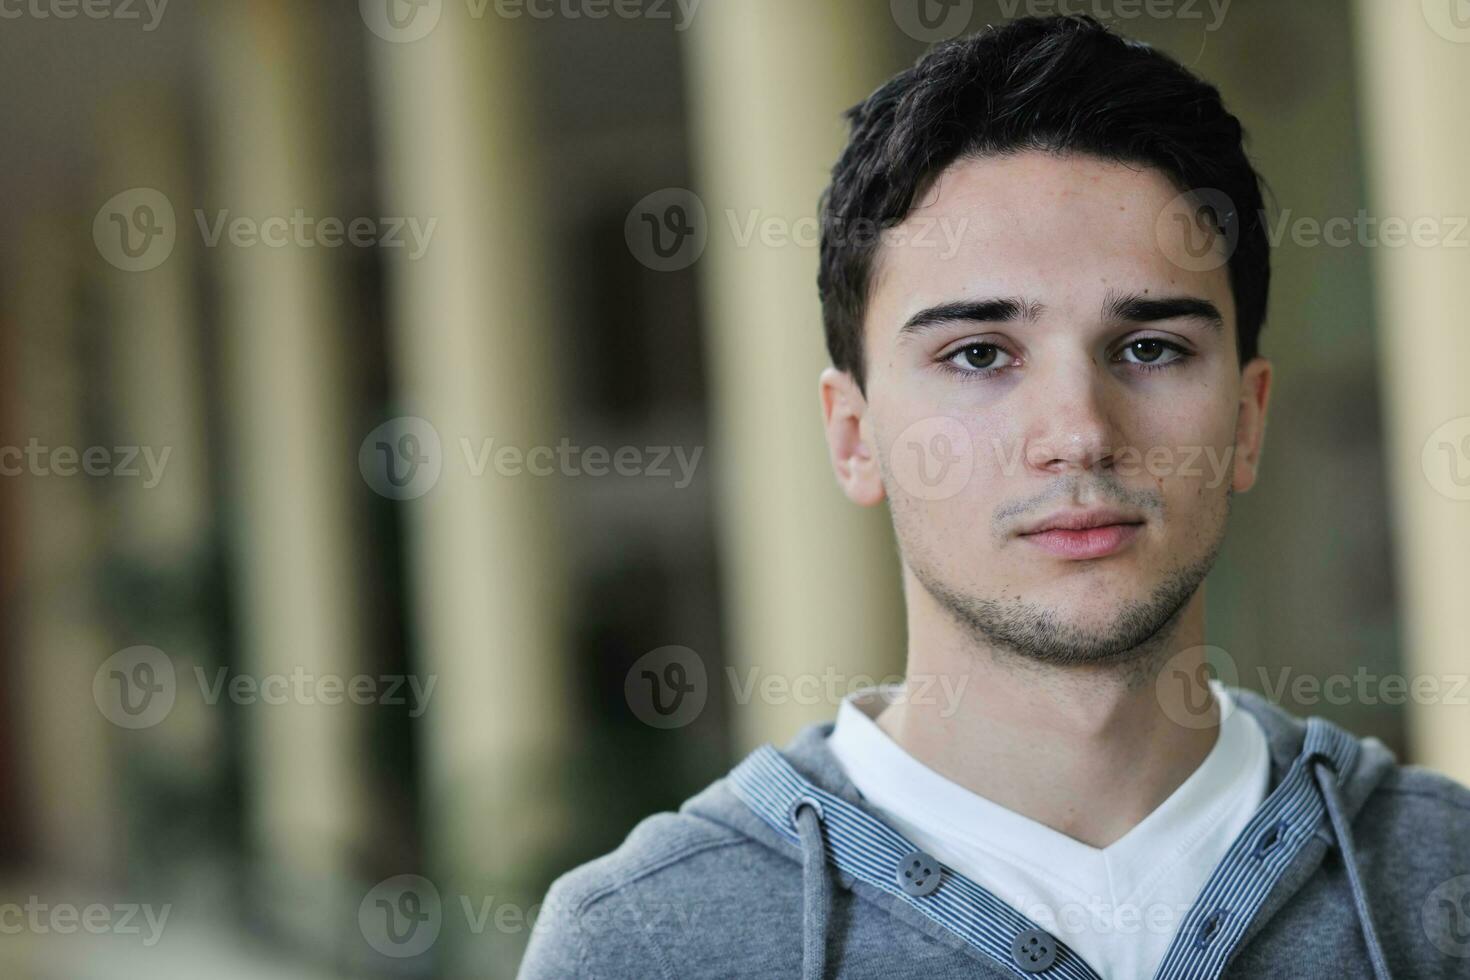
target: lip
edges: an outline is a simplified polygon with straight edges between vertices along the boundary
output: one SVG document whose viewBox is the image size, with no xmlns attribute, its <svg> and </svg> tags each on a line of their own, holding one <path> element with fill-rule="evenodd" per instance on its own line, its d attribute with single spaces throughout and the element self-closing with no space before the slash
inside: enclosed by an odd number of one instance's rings
<svg viewBox="0 0 1470 980">
<path fill-rule="evenodd" d="M 1022 539 L 1055 556 L 1077 560 L 1101 558 L 1119 551 L 1136 536 L 1144 522 L 1135 514 L 1108 508 L 1059 512 L 1042 519 L 1020 534 Z"/>
</svg>

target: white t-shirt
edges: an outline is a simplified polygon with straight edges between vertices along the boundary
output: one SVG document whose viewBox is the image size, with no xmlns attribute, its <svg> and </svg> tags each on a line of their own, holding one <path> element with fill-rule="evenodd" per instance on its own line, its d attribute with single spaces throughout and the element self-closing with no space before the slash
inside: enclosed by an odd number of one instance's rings
<svg viewBox="0 0 1470 980">
<path fill-rule="evenodd" d="M 920 849 L 979 884 L 1065 942 L 1105 978 L 1147 978 L 1153 976 L 1185 914 L 1213 870 L 1263 801 L 1269 778 L 1269 757 L 1264 732 L 1247 711 L 1236 710 L 1222 685 L 1210 681 L 1223 715 L 1216 743 L 1200 766 L 1158 807 L 1117 841 L 1099 850 L 960 787 L 908 755 L 873 721 L 885 705 L 882 688 L 859 691 L 842 701 L 828 745 L 867 803 Z"/>
</svg>

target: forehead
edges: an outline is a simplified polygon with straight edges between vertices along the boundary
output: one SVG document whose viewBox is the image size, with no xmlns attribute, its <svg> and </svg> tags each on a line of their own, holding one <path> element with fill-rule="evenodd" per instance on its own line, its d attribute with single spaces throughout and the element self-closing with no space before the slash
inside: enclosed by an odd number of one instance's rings
<svg viewBox="0 0 1470 980">
<path fill-rule="evenodd" d="M 1096 312 L 1107 293 L 1187 294 L 1212 299 L 1232 323 L 1234 311 L 1225 263 L 1178 261 L 1180 244 L 1191 231 L 1182 225 L 1181 190 L 1156 169 L 1083 155 L 1029 151 L 1015 154 L 959 160 L 942 172 L 879 249 L 875 259 L 867 329 L 870 337 L 891 336 L 909 315 L 935 303 L 988 296 L 1014 296 L 1037 300 L 1050 309 Z"/>
</svg>

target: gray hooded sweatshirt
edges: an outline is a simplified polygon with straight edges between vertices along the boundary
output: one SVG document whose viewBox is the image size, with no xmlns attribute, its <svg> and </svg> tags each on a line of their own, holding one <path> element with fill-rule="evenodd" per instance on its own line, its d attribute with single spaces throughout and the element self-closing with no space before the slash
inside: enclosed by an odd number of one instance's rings
<svg viewBox="0 0 1470 980">
<path fill-rule="evenodd" d="M 539 914 L 520 975 L 523 980 L 680 980 L 739 977 L 787 978 L 1095 978 L 1100 975 L 1063 942 L 974 882 L 919 851 L 866 805 L 826 746 L 831 722 L 806 727 L 782 752 L 766 744 L 675 812 L 643 820 L 617 850 L 568 873 L 553 883 Z M 1154 979 L 1234 977 L 1351 980 L 1358 978 L 1470 978 L 1470 790 L 1432 771 L 1400 765 L 1378 739 L 1358 739 L 1323 718 L 1300 720 L 1251 692 L 1231 688 L 1237 703 L 1260 721 L 1269 742 L 1271 770 L 1267 796 L 1181 920 Z"/>
</svg>

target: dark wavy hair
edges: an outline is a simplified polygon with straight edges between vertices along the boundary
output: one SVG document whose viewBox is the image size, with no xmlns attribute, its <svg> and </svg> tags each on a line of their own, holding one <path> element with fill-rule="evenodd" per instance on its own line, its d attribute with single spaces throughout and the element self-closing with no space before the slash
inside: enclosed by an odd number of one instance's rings
<svg viewBox="0 0 1470 980">
<path fill-rule="evenodd" d="M 941 172 L 956 160 L 1031 150 L 1082 154 L 1159 169 L 1183 191 L 1209 191 L 1207 198 L 1233 205 L 1207 209 L 1233 246 L 1228 272 L 1236 307 L 1237 350 L 1241 366 L 1254 356 L 1266 311 L 1270 269 L 1260 178 L 1245 155 L 1241 123 L 1224 106 L 1218 90 L 1166 55 L 1145 44 L 1119 36 L 1089 16 L 1028 17 L 938 45 L 844 114 L 850 124 L 849 140 L 820 199 L 821 242 L 818 281 L 827 346 L 833 364 L 864 386 L 863 325 L 878 237 L 848 233 L 852 227 L 886 228 L 900 223 Z"/>
</svg>

